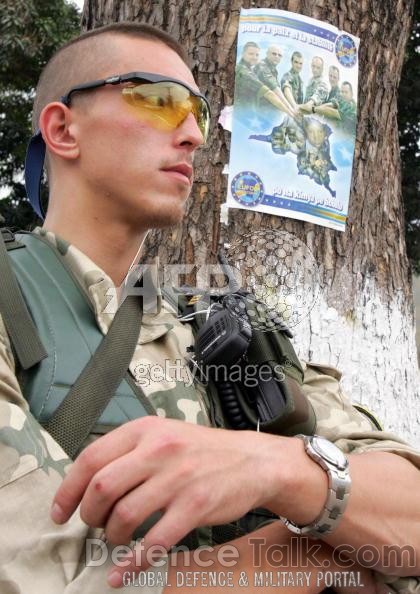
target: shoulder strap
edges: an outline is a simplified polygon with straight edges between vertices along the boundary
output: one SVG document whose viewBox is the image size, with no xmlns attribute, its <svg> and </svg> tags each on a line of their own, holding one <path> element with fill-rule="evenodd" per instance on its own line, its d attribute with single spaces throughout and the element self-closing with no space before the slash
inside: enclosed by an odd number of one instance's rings
<svg viewBox="0 0 420 594">
<path fill-rule="evenodd" d="M 72 387 L 61 404 L 44 427 L 63 448 L 71 458 L 75 457 L 96 423 L 124 377 L 132 358 L 139 336 L 142 319 L 142 308 L 138 296 L 128 296 L 117 312 L 109 329 L 93 356 Z"/>
<path fill-rule="evenodd" d="M 23 304 L 23 309 L 18 309 L 6 326 L 16 355 L 20 344 L 29 340 L 27 327 L 34 335 L 34 341 L 40 343 L 38 324 L 46 324 L 50 331 L 41 335 L 45 341 L 45 357 L 32 357 L 30 375 L 25 377 L 25 387 L 29 389 L 30 398 L 25 394 L 36 418 L 51 434 L 72 458 L 76 455 L 87 437 L 111 404 L 112 397 L 117 393 L 119 404 L 111 410 L 117 410 L 124 420 L 150 414 L 156 414 L 144 395 L 131 379 L 127 371 L 140 333 L 142 311 L 138 297 L 128 297 L 118 311 L 105 338 L 98 330 L 94 337 L 86 324 L 91 315 L 90 308 L 84 294 L 80 294 L 62 260 L 51 245 L 37 236 L 25 234 L 16 237 L 7 230 L 4 234 L 7 244 L 0 257 L 3 266 L 0 270 L 0 276 L 4 279 L 3 269 L 8 268 L 14 282 L 6 285 L 2 282 L 0 294 L 0 313 L 9 320 L 7 307 L 16 308 L 15 302 Z M 49 326 L 59 320 L 63 331 L 66 315 L 71 321 L 75 315 L 85 330 L 79 339 L 72 335 L 69 341 L 59 342 Z M 65 359 L 66 346 L 70 341 L 73 348 L 80 343 L 83 353 L 78 351 L 74 375 L 59 362 Z M 51 287 L 47 300 L 54 311 L 51 318 L 44 319 L 44 310 L 39 308 L 39 298 L 43 303 L 45 286 Z M 58 291 L 50 292 L 56 284 L 66 292 L 66 299 L 62 300 Z M 21 316 L 28 316 L 28 325 L 14 324 L 16 318 L 21 321 Z M 38 285 L 24 282 L 34 274 Z M 67 304 L 69 311 L 57 306 L 56 300 Z M 36 384 L 38 375 L 46 376 L 43 382 Z M 35 395 L 41 394 L 41 400 L 34 400 Z M 51 275 L 41 275 L 47 269 Z M 22 358 L 17 356 L 17 363 L 21 364 Z M 62 396 L 68 384 L 68 392 Z M 14 250 L 11 254 L 7 253 L 10 249 Z M 78 366 L 84 360 L 84 366 Z"/>
<path fill-rule="evenodd" d="M 15 240 L 14 234 L 7 229 L 2 229 L 0 236 L 0 276 L 1 280 L 0 303 L 0 312 L 20 365 L 25 370 L 29 369 L 47 357 L 47 353 L 40 339 L 34 323 L 22 295 L 15 275 L 9 261 L 8 250 L 26 247 Z"/>
</svg>

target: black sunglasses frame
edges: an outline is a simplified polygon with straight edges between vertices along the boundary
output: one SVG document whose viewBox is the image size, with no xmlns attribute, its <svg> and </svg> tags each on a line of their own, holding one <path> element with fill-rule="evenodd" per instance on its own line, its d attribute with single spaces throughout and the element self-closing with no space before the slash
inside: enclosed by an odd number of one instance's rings
<svg viewBox="0 0 420 594">
<path fill-rule="evenodd" d="M 38 130 L 32 137 L 28 145 L 25 163 L 25 183 L 27 196 L 35 212 L 41 219 L 45 219 L 45 214 L 41 204 L 40 195 L 43 169 L 46 147 L 40 130 Z M 125 82 L 140 83 L 147 83 L 170 82 L 178 84 L 188 90 L 190 94 L 203 100 L 208 112 L 208 119 L 210 119 L 211 112 L 209 103 L 206 97 L 200 93 L 196 92 L 185 83 L 176 79 L 152 73 L 142 72 L 133 72 L 120 75 L 115 75 L 102 79 L 85 83 L 72 87 L 65 95 L 61 97 L 60 102 L 69 107 L 71 102 L 72 95 L 75 93 L 92 90 L 108 85 L 118 85 Z"/>
<path fill-rule="evenodd" d="M 206 105 L 210 116 L 210 106 L 206 97 L 202 94 L 195 91 L 185 83 L 173 78 L 152 73 L 140 72 L 133 72 L 121 75 L 114 75 L 107 78 L 81 84 L 71 88 L 60 100 L 65 106 L 70 106 L 71 96 L 73 93 L 86 91 L 102 87 L 106 85 L 116 85 L 127 82 L 142 83 L 173 82 L 185 88 L 194 96 L 203 99 Z"/>
</svg>

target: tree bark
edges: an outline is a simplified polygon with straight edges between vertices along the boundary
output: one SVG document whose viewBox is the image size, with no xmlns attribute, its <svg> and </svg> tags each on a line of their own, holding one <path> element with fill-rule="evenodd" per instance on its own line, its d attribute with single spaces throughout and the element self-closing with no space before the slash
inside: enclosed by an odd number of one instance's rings
<svg viewBox="0 0 420 594">
<path fill-rule="evenodd" d="M 258 6 L 288 10 L 328 22 L 360 38 L 359 71 L 359 102 L 357 136 L 348 222 L 344 233 L 300 221 L 241 210 L 230 211 L 228 227 L 219 223 L 221 204 L 226 200 L 227 178 L 221 171 L 229 159 L 230 134 L 216 124 L 221 108 L 233 102 L 236 43 L 240 8 L 255 4 L 236 0 L 219 0 L 166 2 L 162 0 L 86 0 L 83 15 L 83 27 L 89 29 L 114 21 L 127 20 L 148 22 L 169 32 L 179 40 L 188 54 L 193 73 L 199 86 L 207 95 L 213 110 L 213 128 L 207 147 L 198 152 L 195 164 L 196 180 L 183 225 L 173 229 L 154 232 L 147 243 L 150 253 L 158 254 L 162 263 L 193 263 L 197 265 L 215 261 L 219 246 L 256 229 L 282 229 L 294 234 L 308 245 L 320 267 L 322 287 L 321 295 L 308 318 L 295 328 L 295 343 L 301 358 L 332 364 L 344 372 L 343 385 L 354 401 L 361 402 L 375 412 L 386 427 L 394 430 L 402 437 L 420 444 L 420 398 L 411 277 L 405 247 L 397 121 L 397 92 L 407 39 L 409 34 L 414 0 L 318 0 L 312 3 L 307 0 L 259 1 Z"/>
</svg>

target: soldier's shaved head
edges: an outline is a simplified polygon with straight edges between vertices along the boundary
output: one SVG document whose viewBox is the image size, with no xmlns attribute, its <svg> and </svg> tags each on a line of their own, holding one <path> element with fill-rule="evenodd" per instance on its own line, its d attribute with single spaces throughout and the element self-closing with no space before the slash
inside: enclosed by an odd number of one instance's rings
<svg viewBox="0 0 420 594">
<path fill-rule="evenodd" d="M 120 22 L 89 31 L 70 41 L 60 48 L 48 62 L 42 73 L 37 86 L 33 112 L 32 125 L 34 132 L 38 127 L 39 117 L 43 109 L 48 103 L 58 100 L 73 86 L 114 74 L 122 74 L 108 71 L 118 51 L 118 39 L 123 36 L 156 41 L 165 44 L 174 51 L 186 62 L 186 55 L 180 44 L 168 34 L 146 24 Z"/>
<path fill-rule="evenodd" d="M 266 56 L 269 62 L 276 64 L 280 62 L 283 55 L 283 52 L 280 46 L 276 45 L 273 44 L 268 47 L 267 51 Z"/>
<path fill-rule="evenodd" d="M 319 77 L 322 75 L 324 62 L 322 58 L 318 56 L 314 56 L 311 62 L 311 65 L 312 73 L 314 77 Z"/>
</svg>

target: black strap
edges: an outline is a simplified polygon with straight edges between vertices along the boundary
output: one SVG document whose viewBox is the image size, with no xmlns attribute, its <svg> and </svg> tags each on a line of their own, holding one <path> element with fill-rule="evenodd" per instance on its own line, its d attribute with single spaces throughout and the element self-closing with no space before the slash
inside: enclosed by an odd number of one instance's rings
<svg viewBox="0 0 420 594">
<path fill-rule="evenodd" d="M 36 328 L 23 297 L 15 275 L 10 264 L 6 243 L 10 243 L 12 249 L 20 247 L 13 234 L 8 229 L 2 229 L 0 235 L 0 311 L 1 315 L 21 368 L 27 370 L 47 357 L 47 353 L 40 339 Z"/>
<path fill-rule="evenodd" d="M 70 458 L 75 458 L 77 454 L 124 377 L 133 356 L 140 332 L 143 311 L 140 299 L 136 296 L 128 296 L 118 310 L 106 335 L 101 342 L 93 356 L 53 415 L 46 423 L 44 427 L 63 448 Z"/>
<path fill-rule="evenodd" d="M 218 525 L 212 527 L 212 536 L 213 544 L 223 544 L 245 535 L 246 531 L 244 530 L 238 525 L 234 523 L 228 523 L 230 524 Z"/>
</svg>

